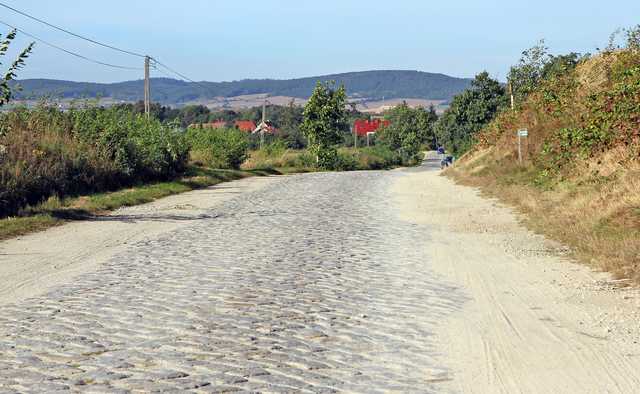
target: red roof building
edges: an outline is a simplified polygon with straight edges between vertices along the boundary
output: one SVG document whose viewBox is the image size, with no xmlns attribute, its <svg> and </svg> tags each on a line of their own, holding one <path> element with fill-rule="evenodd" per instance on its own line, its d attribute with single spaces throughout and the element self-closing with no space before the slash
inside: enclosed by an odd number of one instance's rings
<svg viewBox="0 0 640 394">
<path fill-rule="evenodd" d="M 371 132 L 376 132 L 379 128 L 389 126 L 390 122 L 387 120 L 378 119 L 370 120 L 356 120 L 354 124 L 354 129 L 355 133 L 359 136 L 365 136 Z"/>
<path fill-rule="evenodd" d="M 252 133 L 256 128 L 256 124 L 252 121 L 241 120 L 235 122 L 235 127 L 242 131 Z"/>
</svg>

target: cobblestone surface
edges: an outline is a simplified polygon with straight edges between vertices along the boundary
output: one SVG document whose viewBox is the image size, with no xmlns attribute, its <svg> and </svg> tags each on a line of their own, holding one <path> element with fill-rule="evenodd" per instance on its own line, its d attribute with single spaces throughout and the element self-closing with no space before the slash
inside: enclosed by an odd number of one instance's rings
<svg viewBox="0 0 640 394">
<path fill-rule="evenodd" d="M 400 221 L 389 199 L 388 185 L 403 172 L 316 173 L 286 177 L 256 192 L 240 194 L 192 224 L 156 239 L 135 244 L 95 271 L 43 296 L 0 308 L 0 392 L 54 392 L 61 391 L 102 392 L 216 392 L 237 391 L 260 392 L 436 392 L 438 380 L 447 379 L 447 371 L 438 365 L 438 354 L 429 341 L 433 326 L 463 303 L 461 292 L 434 277 L 429 269 L 428 260 L 415 245 L 428 239 L 429 229 Z"/>
</svg>

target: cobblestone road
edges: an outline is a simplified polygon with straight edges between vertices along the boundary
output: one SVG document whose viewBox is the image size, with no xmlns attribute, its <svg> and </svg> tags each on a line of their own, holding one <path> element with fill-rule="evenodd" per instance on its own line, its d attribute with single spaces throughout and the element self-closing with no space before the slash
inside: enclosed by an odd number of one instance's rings
<svg viewBox="0 0 640 394">
<path fill-rule="evenodd" d="M 462 304 L 462 295 L 430 273 L 428 259 L 415 244 L 428 241 L 429 229 L 399 221 L 387 190 L 395 177 L 403 176 L 403 172 L 312 173 L 285 177 L 256 192 L 240 194 L 192 224 L 153 240 L 134 244 L 95 271 L 41 297 L 0 308 L 0 392 L 53 392 L 57 391 L 110 392 L 192 391 L 197 392 L 249 391 L 254 392 L 427 392 L 438 391 L 437 381 L 447 377 L 429 340 L 434 325 Z"/>
</svg>

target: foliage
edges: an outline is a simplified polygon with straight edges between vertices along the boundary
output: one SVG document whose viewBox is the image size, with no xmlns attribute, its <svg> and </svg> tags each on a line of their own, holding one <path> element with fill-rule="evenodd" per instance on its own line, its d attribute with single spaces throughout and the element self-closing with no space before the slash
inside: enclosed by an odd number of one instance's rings
<svg viewBox="0 0 640 394">
<path fill-rule="evenodd" d="M 0 107 L 1 107 L 9 102 L 14 94 L 12 87 L 8 82 L 15 80 L 17 71 L 24 66 L 25 62 L 29 55 L 32 51 L 35 44 L 32 43 L 19 53 L 17 57 L 10 65 L 4 73 L 2 78 L 0 81 Z M 6 35 L 4 39 L 0 33 L 0 67 L 2 64 L 1 60 L 7 53 L 10 47 L 11 43 L 15 38 L 17 34 L 17 30 L 13 30 Z"/>
<path fill-rule="evenodd" d="M 548 49 L 545 45 L 544 40 L 540 40 L 536 45 L 522 52 L 522 56 L 518 64 L 511 67 L 508 78 L 512 93 L 515 99 L 516 103 L 522 103 L 527 96 L 537 88 L 538 83 L 543 77 L 544 68 L 549 59 Z"/>
<path fill-rule="evenodd" d="M 12 215 L 25 206 L 36 204 L 53 195 L 62 196 L 113 189 L 142 181 L 169 178 L 184 169 L 187 156 L 187 148 L 181 133 L 165 127 L 156 120 L 149 120 L 145 117 L 116 109 L 93 108 L 75 109 L 64 113 L 56 108 L 42 106 L 32 110 L 21 108 L 2 114 L 0 120 L 3 130 L 0 134 L 0 145 L 4 147 L 0 157 L 0 216 Z"/>
<path fill-rule="evenodd" d="M 283 107 L 280 112 L 280 116 L 273 116 L 278 114 L 278 112 L 269 112 L 269 118 L 273 123 L 275 127 L 279 128 L 280 136 L 286 143 L 289 148 L 294 149 L 304 149 L 307 145 L 306 140 L 300 128 L 303 120 L 303 111 L 302 107 L 295 105 L 294 100 L 291 100 L 287 107 Z"/>
<path fill-rule="evenodd" d="M 298 150 L 286 149 L 283 151 L 278 148 L 274 149 L 264 149 L 251 151 L 247 160 L 243 163 L 242 168 L 248 170 L 272 170 L 276 169 L 282 172 L 289 172 L 291 168 L 296 172 L 314 171 L 316 162 L 315 157 L 306 150 Z"/>
<path fill-rule="evenodd" d="M 456 96 L 450 106 L 435 124 L 435 132 L 438 138 L 438 143 L 454 154 L 461 154 L 470 148 L 475 141 L 475 135 L 494 118 L 499 111 L 506 106 L 507 100 L 504 87 L 497 81 L 490 78 L 487 72 L 482 72 L 475 77 L 471 88 Z"/>
<path fill-rule="evenodd" d="M 333 168 L 337 159 L 337 154 L 334 146 L 342 141 L 342 135 L 348 127 L 346 123 L 346 92 L 344 86 L 335 89 L 332 83 L 322 83 L 318 82 L 317 86 L 305 107 L 303 114 L 304 118 L 301 128 L 307 139 L 310 150 L 317 158 L 318 166 L 322 168 Z"/>
<path fill-rule="evenodd" d="M 582 55 L 576 52 L 572 52 L 568 54 L 555 56 L 553 55 L 549 55 L 542 67 L 541 74 L 542 79 L 547 80 L 551 80 L 556 78 L 560 78 L 574 70 L 580 62 L 582 62 L 588 59 L 589 55 Z"/>
<path fill-rule="evenodd" d="M 189 128 L 186 134 L 191 148 L 191 156 L 193 160 L 212 168 L 225 168 L 238 169 L 247 157 L 247 153 L 249 145 L 248 137 L 246 133 L 233 128 L 221 129 L 193 128 Z"/>
<path fill-rule="evenodd" d="M 182 170 L 186 159 L 188 148 L 181 133 L 162 125 L 158 120 L 116 108 L 107 109 L 95 107 L 72 109 L 65 114 L 71 124 L 73 135 L 81 141 L 85 143 L 94 145 L 103 156 L 117 166 L 121 174 L 126 177 L 132 176 L 148 179 L 154 179 L 174 175 Z"/>
<path fill-rule="evenodd" d="M 418 108 L 414 109 L 410 107 L 405 102 L 387 112 L 386 119 L 390 121 L 390 125 L 381 129 L 379 136 L 380 141 L 392 150 L 397 152 L 406 162 L 412 161 L 418 155 L 423 144 L 427 144 L 431 146 L 435 145 L 434 123 L 438 119 L 433 106 L 428 111 L 423 108 Z"/>
<path fill-rule="evenodd" d="M 636 25 L 636 26 L 631 28 L 625 29 L 626 37 L 626 47 L 631 50 L 636 51 L 640 51 L 640 25 Z"/>
<path fill-rule="evenodd" d="M 351 150 L 356 157 L 357 165 L 357 169 L 362 170 L 379 170 L 386 169 L 401 165 L 403 164 L 401 156 L 396 152 L 392 150 L 386 145 L 381 144 L 370 147 L 366 147 L 355 150 Z"/>
<path fill-rule="evenodd" d="M 608 44 L 604 51 L 606 53 L 610 53 L 622 49 L 628 49 L 632 51 L 640 51 L 640 24 L 632 27 L 623 29 L 619 28 L 612 33 L 609 38 Z M 624 41 L 622 45 L 619 44 L 618 37 L 621 33 L 624 33 Z"/>
<path fill-rule="evenodd" d="M 611 68 L 615 71 L 610 76 L 610 85 L 607 89 L 589 96 L 584 104 L 585 112 L 577 125 L 558 129 L 546 143 L 541 153 L 550 162 L 554 163 L 556 169 L 566 165 L 578 157 L 587 158 L 611 148 L 615 144 L 621 144 L 627 146 L 632 157 L 640 155 L 640 53 L 630 51 L 621 53 Z"/>
</svg>

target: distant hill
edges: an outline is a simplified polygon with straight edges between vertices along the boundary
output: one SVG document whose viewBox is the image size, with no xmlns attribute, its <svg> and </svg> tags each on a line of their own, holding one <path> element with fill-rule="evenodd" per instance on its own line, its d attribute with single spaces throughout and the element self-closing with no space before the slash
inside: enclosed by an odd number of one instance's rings
<svg viewBox="0 0 640 394">
<path fill-rule="evenodd" d="M 364 98 L 370 100 L 376 100 L 382 98 L 411 98 L 448 101 L 455 95 L 468 87 L 471 80 L 439 74 L 415 71 L 392 71 L 374 71 L 356 72 L 286 80 L 262 79 L 251 79 L 229 82 L 207 82 L 193 83 L 165 78 L 152 78 L 152 99 L 163 104 L 178 104 L 221 97 L 235 97 L 244 95 L 263 94 L 301 98 L 309 98 L 317 81 L 335 81 L 346 86 L 349 96 L 353 98 Z M 26 79 L 18 82 L 22 87 L 22 91 L 17 94 L 16 98 L 24 100 L 35 99 L 45 96 L 65 99 L 100 98 L 109 98 L 115 101 L 136 101 L 142 99 L 143 85 L 142 80 L 106 84 L 44 79 Z"/>
</svg>

